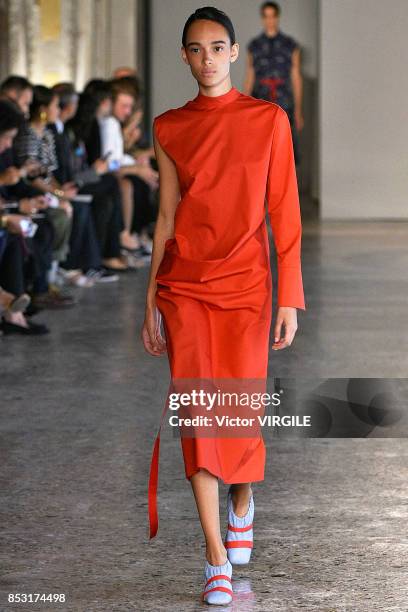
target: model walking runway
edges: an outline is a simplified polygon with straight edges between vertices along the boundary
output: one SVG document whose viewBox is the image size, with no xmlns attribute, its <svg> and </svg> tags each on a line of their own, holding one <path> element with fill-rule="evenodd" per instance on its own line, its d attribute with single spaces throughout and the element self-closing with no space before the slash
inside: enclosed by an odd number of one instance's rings
<svg viewBox="0 0 408 612">
<path fill-rule="evenodd" d="M 183 43 L 190 66 L 200 85 L 197 96 L 180 107 L 170 109 L 155 117 L 153 128 L 160 175 L 160 210 L 155 233 L 151 274 L 148 288 L 146 318 L 142 335 L 147 350 L 154 355 L 163 354 L 167 349 L 172 381 L 189 379 L 193 381 L 227 379 L 242 381 L 257 379 L 266 382 L 272 307 L 272 286 L 266 216 L 269 212 L 278 260 L 277 324 L 273 349 L 284 348 L 290 344 L 296 331 L 296 308 L 305 309 L 300 256 L 301 238 L 301 220 L 291 130 L 287 113 L 277 104 L 245 95 L 230 84 L 229 65 L 236 52 L 228 46 L 227 30 L 217 20 L 222 19 L 230 31 L 233 27 L 222 12 L 212 8 L 210 18 L 192 16 L 185 29 Z M 261 433 L 249 437 L 209 436 L 181 437 L 186 477 L 191 480 L 208 546 L 205 590 L 207 603 L 223 603 L 231 597 L 229 561 L 223 563 L 227 549 L 242 549 L 228 554 L 228 558 L 249 558 L 244 549 L 252 547 L 253 499 L 249 483 L 264 479 L 265 448 Z M 234 534 L 250 532 L 250 537 L 222 544 L 218 525 L 218 478 L 232 486 L 227 539 L 236 539 Z M 158 527 L 157 494 L 160 429 L 154 445 L 149 480 L 149 507 L 150 537 L 155 537 Z M 161 337 L 157 324 L 157 315 L 163 318 L 165 339 Z M 217 534 L 213 553 L 208 542 L 213 533 Z M 245 514 L 239 515 L 239 496 Z M 279 336 L 284 326 L 285 336 Z"/>
<path fill-rule="evenodd" d="M 156 303 L 164 319 L 172 378 L 266 378 L 271 311 L 272 288 L 265 211 L 265 188 L 269 213 L 278 251 L 278 305 L 305 309 L 300 260 L 301 226 L 290 127 L 286 113 L 277 105 L 246 96 L 233 87 L 227 93 L 212 97 L 201 94 L 178 109 L 172 109 L 155 118 L 154 127 L 162 148 L 176 164 L 180 183 L 181 199 L 178 205 L 173 238 L 166 241 L 164 256 L 156 276 L 157 284 Z M 265 453 L 262 438 L 181 438 L 187 479 L 204 467 L 227 484 L 263 480 Z"/>
</svg>

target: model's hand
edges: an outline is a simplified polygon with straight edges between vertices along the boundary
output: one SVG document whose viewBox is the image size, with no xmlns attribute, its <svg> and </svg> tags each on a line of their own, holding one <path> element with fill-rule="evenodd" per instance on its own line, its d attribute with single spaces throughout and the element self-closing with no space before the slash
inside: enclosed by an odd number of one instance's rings
<svg viewBox="0 0 408 612">
<path fill-rule="evenodd" d="M 274 331 L 274 339 L 275 341 L 272 346 L 272 350 L 279 350 L 291 345 L 297 329 L 297 309 L 294 307 L 282 307 L 278 307 L 277 318 Z M 283 338 L 281 338 L 282 326 L 283 324 L 285 329 L 285 334 Z"/>
<path fill-rule="evenodd" d="M 145 320 L 141 332 L 141 337 L 145 350 L 150 354 L 154 356 L 161 356 L 166 353 L 166 342 L 160 332 L 159 322 L 160 314 L 156 306 L 150 305 L 152 306 L 147 306 L 146 311 Z"/>
</svg>

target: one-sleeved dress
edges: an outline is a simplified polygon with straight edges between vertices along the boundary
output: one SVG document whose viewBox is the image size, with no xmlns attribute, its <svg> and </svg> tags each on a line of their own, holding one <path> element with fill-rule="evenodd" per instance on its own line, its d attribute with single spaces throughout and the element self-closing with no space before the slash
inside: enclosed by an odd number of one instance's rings
<svg viewBox="0 0 408 612">
<path fill-rule="evenodd" d="M 272 284 L 266 216 L 268 210 L 277 256 L 277 306 L 289 306 L 305 310 L 301 266 L 301 219 L 291 131 L 287 114 L 279 105 L 243 94 L 233 86 L 227 93 L 211 97 L 200 93 L 181 107 L 168 110 L 155 117 L 153 127 L 160 145 L 176 166 L 181 197 L 175 213 L 174 236 L 166 241 L 164 255 L 156 275 L 156 305 L 162 316 L 171 378 L 231 378 L 266 379 L 272 310 Z M 203 467 L 227 484 L 259 481 L 264 479 L 265 449 L 263 438 L 261 434 L 253 438 L 183 437 L 181 443 L 187 479 Z M 148 491 L 150 537 L 155 537 L 158 528 L 157 497 L 160 427 L 153 448 Z"/>
</svg>

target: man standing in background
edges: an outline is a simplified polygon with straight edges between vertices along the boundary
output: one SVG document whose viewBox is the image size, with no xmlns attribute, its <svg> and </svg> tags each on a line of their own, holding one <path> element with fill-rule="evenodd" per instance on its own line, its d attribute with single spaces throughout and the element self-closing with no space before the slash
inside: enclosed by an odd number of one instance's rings
<svg viewBox="0 0 408 612">
<path fill-rule="evenodd" d="M 264 32 L 250 41 L 247 47 L 247 66 L 243 92 L 256 98 L 271 101 L 279 105 L 287 112 L 291 126 L 296 166 L 300 163 L 299 145 L 297 132 L 303 129 L 304 121 L 302 113 L 302 88 L 303 82 L 300 67 L 300 49 L 298 43 L 291 37 L 281 32 L 279 28 L 279 22 L 281 10 L 279 5 L 275 2 L 265 2 L 259 7 L 264 29 Z"/>
</svg>

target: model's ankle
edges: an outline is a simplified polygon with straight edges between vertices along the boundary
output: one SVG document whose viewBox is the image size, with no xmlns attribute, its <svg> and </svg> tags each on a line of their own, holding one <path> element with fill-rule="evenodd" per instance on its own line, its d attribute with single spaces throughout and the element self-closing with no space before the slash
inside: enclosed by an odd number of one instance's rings
<svg viewBox="0 0 408 612">
<path fill-rule="evenodd" d="M 225 564 L 227 560 L 227 553 L 225 547 L 217 549 L 211 549 L 207 548 L 206 553 L 206 558 L 209 564 L 217 566 Z"/>
<path fill-rule="evenodd" d="M 231 493 L 232 504 L 234 513 L 236 516 L 241 518 L 245 516 L 248 512 L 249 508 L 249 504 L 252 493 L 252 489 L 248 488 L 247 490 L 232 490 Z"/>
</svg>

